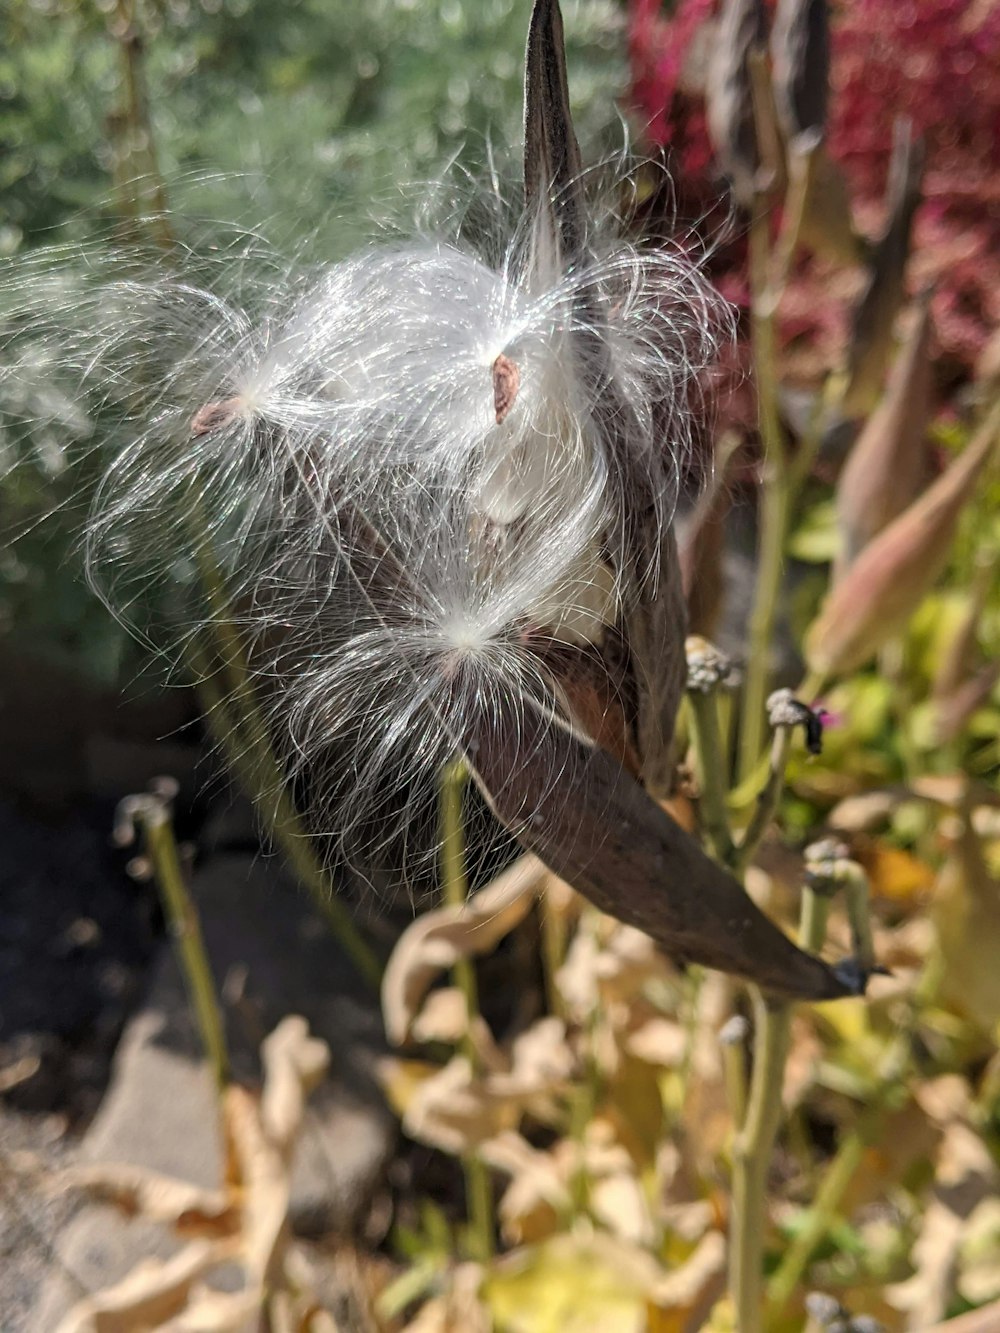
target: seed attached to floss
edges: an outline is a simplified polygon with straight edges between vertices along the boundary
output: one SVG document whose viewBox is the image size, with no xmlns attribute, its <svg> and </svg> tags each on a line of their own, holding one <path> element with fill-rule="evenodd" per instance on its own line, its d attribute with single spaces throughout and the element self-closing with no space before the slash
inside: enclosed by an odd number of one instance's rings
<svg viewBox="0 0 1000 1333">
<path fill-rule="evenodd" d="M 204 436 L 227 426 L 244 411 L 240 398 L 232 397 L 227 399 L 206 404 L 197 411 L 191 421 L 190 428 L 192 437 Z"/>
<path fill-rule="evenodd" d="M 501 352 L 495 359 L 492 366 L 493 390 L 496 425 L 502 424 L 513 406 L 520 388 L 520 371 L 518 365 Z"/>
</svg>

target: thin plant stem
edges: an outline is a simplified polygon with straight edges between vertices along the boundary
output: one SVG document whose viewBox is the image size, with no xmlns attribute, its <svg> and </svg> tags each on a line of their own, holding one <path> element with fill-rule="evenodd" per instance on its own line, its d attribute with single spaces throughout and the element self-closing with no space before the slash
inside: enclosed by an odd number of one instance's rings
<svg viewBox="0 0 1000 1333">
<path fill-rule="evenodd" d="M 801 1227 L 790 1242 L 767 1288 L 767 1304 L 768 1322 L 776 1318 L 788 1303 L 802 1278 L 817 1247 L 822 1241 L 833 1221 L 840 1202 L 861 1164 L 872 1137 L 872 1131 L 882 1117 L 867 1116 L 840 1144 Z"/>
<path fill-rule="evenodd" d="M 190 644 L 188 654 L 205 721 L 227 764 L 259 809 L 266 810 L 266 825 L 275 845 L 279 847 L 295 877 L 311 897 L 341 948 L 351 959 L 365 983 L 376 991 L 381 983 L 382 967 L 377 955 L 362 938 L 345 906 L 339 901 L 335 885 L 316 854 L 290 795 L 258 713 L 241 706 L 235 719 L 205 653 L 194 643 Z"/>
<path fill-rule="evenodd" d="M 755 1045 L 746 1113 L 734 1143 L 730 1253 L 730 1291 L 736 1308 L 739 1333 L 761 1333 L 764 1291 L 763 1265 L 767 1217 L 767 1182 L 781 1118 L 783 1077 L 790 1044 L 792 1004 L 767 1000 L 757 988 L 750 989 L 754 1020 Z M 803 890 L 800 942 L 804 950 L 815 951 L 822 943 L 827 915 L 810 901 L 815 893 L 808 887 Z"/>
<path fill-rule="evenodd" d="M 692 689 L 687 694 L 690 711 L 692 739 L 700 791 L 699 818 L 711 853 L 720 863 L 727 864 L 732 854 L 733 847 L 727 812 L 725 774 L 719 719 L 717 691 Z"/>
<path fill-rule="evenodd" d="M 229 1081 L 230 1067 L 223 1022 L 197 911 L 188 890 L 173 834 L 169 810 L 165 803 L 154 798 L 143 801 L 137 813 L 171 935 L 175 945 L 198 1026 L 202 1043 L 220 1098 Z"/>
<path fill-rule="evenodd" d="M 790 508 L 786 453 L 779 420 L 777 366 L 773 304 L 769 298 L 770 237 L 768 213 L 760 200 L 750 224 L 749 243 L 752 302 L 752 341 L 758 401 L 758 418 L 763 457 L 760 496 L 758 571 L 750 620 L 748 651 L 740 733 L 738 772 L 741 781 L 750 775 L 759 761 L 765 736 L 765 702 L 769 689 L 770 662 Z"/>
<path fill-rule="evenodd" d="M 551 907 L 547 893 L 539 898 L 538 910 L 540 915 L 540 933 L 545 991 L 549 1012 L 556 1017 L 565 1018 L 566 1006 L 557 982 L 557 975 L 564 962 L 566 943 L 566 934 L 563 922 Z"/>
<path fill-rule="evenodd" d="M 800 1228 L 790 1242 L 767 1286 L 767 1311 L 769 1321 L 777 1319 L 788 1304 L 802 1279 L 814 1254 L 835 1221 L 840 1204 L 864 1160 L 867 1150 L 878 1142 L 883 1135 L 885 1112 L 900 1084 L 910 1059 L 912 1026 L 919 1005 L 915 996 L 911 1012 L 911 1020 L 899 1033 L 887 1052 L 878 1084 L 857 1124 L 841 1141 Z"/>
<path fill-rule="evenodd" d="M 146 226 L 155 245 L 165 252 L 174 250 L 175 240 L 170 223 L 165 185 L 160 171 L 155 137 L 153 133 L 145 75 L 144 45 L 137 14 L 137 0 L 117 0 L 111 30 L 119 48 L 125 97 L 125 111 L 119 122 L 124 126 L 125 134 L 120 153 L 122 163 L 141 164 L 141 169 L 126 181 L 119 181 L 120 188 L 130 190 L 129 209 L 135 219 Z M 115 172 L 120 175 L 121 165 Z"/>
<path fill-rule="evenodd" d="M 442 774 L 440 801 L 440 860 L 443 899 L 448 905 L 460 907 L 467 901 L 469 887 L 466 863 L 463 812 L 463 797 L 468 772 L 463 761 L 457 760 L 447 766 Z M 492 1186 L 487 1165 L 474 1150 L 463 1157 L 467 1208 L 473 1257 L 482 1262 L 488 1261 L 494 1254 L 494 1214 Z M 474 1074 L 480 1072 L 480 1061 L 472 1030 L 479 1017 L 478 985 L 472 960 L 463 957 L 456 960 L 452 970 L 454 981 L 463 997 L 466 1013 L 466 1028 L 461 1048 Z"/>
<path fill-rule="evenodd" d="M 742 874 L 750 862 L 777 811 L 784 787 L 785 773 L 791 742 L 792 727 L 780 726 L 775 729 L 766 784 L 758 799 L 749 823 L 743 837 L 732 853 L 733 870 L 738 874 Z"/>
<path fill-rule="evenodd" d="M 780 1119 L 782 1078 L 790 1041 L 790 1008 L 784 1004 L 772 1009 L 756 987 L 751 991 L 754 1016 L 755 1044 L 745 1120 L 734 1141 L 731 1216 L 730 1292 L 736 1309 L 739 1333 L 759 1333 L 762 1326 L 763 1270 L 767 1205 L 767 1181 Z"/>
<path fill-rule="evenodd" d="M 207 700 L 206 720 L 228 762 L 260 809 L 269 794 L 273 799 L 268 826 L 273 840 L 281 849 L 298 881 L 307 889 L 340 944 L 367 983 L 377 990 L 383 969 L 377 957 L 361 937 L 346 909 L 337 899 L 335 886 L 316 855 L 286 788 L 286 782 L 278 764 L 250 680 L 244 647 L 236 629 L 222 574 L 208 545 L 208 525 L 198 505 L 193 506 L 191 521 L 200 578 L 214 616 L 212 635 L 220 641 L 234 698 L 228 708 L 214 685 L 207 685 L 213 676 L 204 655 L 195 675 L 202 698 Z M 148 226 L 154 243 L 167 254 L 175 248 L 164 181 L 160 172 L 144 70 L 144 48 L 138 24 L 137 0 L 117 0 L 113 30 L 121 52 L 126 104 L 125 122 L 129 138 L 124 151 L 129 160 L 141 152 L 145 165 L 141 183 L 131 179 L 131 212 Z"/>
</svg>

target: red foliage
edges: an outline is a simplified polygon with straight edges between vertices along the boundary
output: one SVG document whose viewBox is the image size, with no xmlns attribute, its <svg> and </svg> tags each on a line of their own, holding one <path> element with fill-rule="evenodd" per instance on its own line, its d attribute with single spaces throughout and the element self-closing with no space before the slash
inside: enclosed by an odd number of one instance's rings
<svg viewBox="0 0 1000 1333">
<path fill-rule="evenodd" d="M 956 361 L 969 366 L 1000 319 L 1000 32 L 999 0 L 846 0 L 833 6 L 830 151 L 848 175 L 860 225 L 877 226 L 895 117 L 908 116 L 928 143 L 925 201 L 917 217 L 912 275 L 914 286 L 932 280 L 938 287 L 934 310 L 941 345 Z M 682 209 L 702 214 L 706 198 L 719 194 L 698 85 L 699 41 L 716 9 L 715 0 L 678 0 L 668 18 L 659 0 L 630 0 L 630 49 L 633 73 L 632 102 L 647 124 L 649 142 L 670 149 Z M 816 309 L 815 271 L 801 280 L 812 291 L 790 295 L 791 336 L 810 331 L 809 307 Z M 826 313 L 814 322 L 821 344 L 840 321 Z"/>
</svg>

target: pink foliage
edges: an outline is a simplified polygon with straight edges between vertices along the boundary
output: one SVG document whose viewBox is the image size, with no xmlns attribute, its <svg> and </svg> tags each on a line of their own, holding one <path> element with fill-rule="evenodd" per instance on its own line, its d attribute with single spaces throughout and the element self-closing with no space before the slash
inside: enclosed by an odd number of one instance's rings
<svg viewBox="0 0 1000 1333">
<path fill-rule="evenodd" d="M 917 217 L 912 282 L 936 282 L 935 317 L 942 348 L 960 365 L 969 366 L 1000 319 L 1000 39 L 999 0 L 845 0 L 833 5 L 830 150 L 847 174 L 861 225 L 877 226 L 895 117 L 908 116 L 928 143 L 924 203 Z M 659 0 L 630 0 L 630 48 L 633 72 L 632 101 L 646 125 L 650 143 L 670 149 L 682 206 L 703 212 L 705 198 L 718 190 L 697 82 L 698 44 L 717 7 L 713 0 L 679 0 L 668 16 Z M 803 292 L 790 294 L 788 337 L 810 332 L 809 306 L 816 310 L 818 274 L 811 267 L 802 275 Z M 828 312 L 814 319 L 821 343 L 843 322 Z M 735 273 L 726 285 L 739 288 Z"/>
</svg>

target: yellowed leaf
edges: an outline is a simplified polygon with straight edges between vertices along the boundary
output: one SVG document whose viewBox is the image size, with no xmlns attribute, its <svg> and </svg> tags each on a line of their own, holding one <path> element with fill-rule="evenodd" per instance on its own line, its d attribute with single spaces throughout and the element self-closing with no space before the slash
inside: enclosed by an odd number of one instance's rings
<svg viewBox="0 0 1000 1333">
<path fill-rule="evenodd" d="M 599 1233 L 557 1236 L 541 1245 L 513 1252 L 498 1262 L 484 1281 L 483 1296 L 497 1324 L 510 1333 L 645 1333 L 647 1299 L 664 1273 L 650 1255 L 640 1248 Z"/>
<path fill-rule="evenodd" d="M 694 1333 L 702 1327 L 708 1313 L 725 1289 L 726 1277 L 726 1241 L 721 1231 L 711 1230 L 701 1239 L 691 1257 L 657 1284 L 651 1298 L 651 1306 L 657 1313 L 657 1321 L 650 1326 L 669 1333 Z"/>
<path fill-rule="evenodd" d="M 955 1012 L 970 1019 L 986 1034 L 993 1036 L 1000 1013 L 1000 882 L 992 876 L 986 864 L 981 843 L 968 821 L 959 817 L 960 825 L 953 848 L 940 872 L 935 888 L 932 910 L 943 966 L 940 995 Z"/>
</svg>

